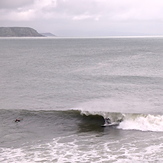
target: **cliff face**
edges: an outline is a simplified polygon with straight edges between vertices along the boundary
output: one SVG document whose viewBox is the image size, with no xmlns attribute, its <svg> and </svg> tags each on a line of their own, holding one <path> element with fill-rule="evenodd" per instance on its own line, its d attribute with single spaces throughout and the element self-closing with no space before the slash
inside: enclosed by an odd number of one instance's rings
<svg viewBox="0 0 163 163">
<path fill-rule="evenodd" d="M 43 37 L 43 35 L 39 34 L 35 29 L 27 27 L 0 27 L 0 37 Z"/>
</svg>

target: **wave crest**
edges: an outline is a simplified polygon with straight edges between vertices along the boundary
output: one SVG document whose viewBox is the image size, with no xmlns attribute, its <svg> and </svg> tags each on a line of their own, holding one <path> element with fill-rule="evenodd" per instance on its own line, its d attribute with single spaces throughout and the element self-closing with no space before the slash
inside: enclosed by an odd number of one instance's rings
<svg viewBox="0 0 163 163">
<path fill-rule="evenodd" d="M 85 116 L 94 115 L 99 115 L 103 117 L 104 118 L 110 118 L 113 123 L 119 119 L 123 119 L 123 120 L 118 127 L 119 129 L 128 130 L 133 130 L 148 131 L 163 132 L 163 115 L 157 114 L 149 114 L 133 113 L 129 113 L 111 112 L 93 111 L 86 111 L 81 110 L 81 115 L 87 115 Z"/>
</svg>

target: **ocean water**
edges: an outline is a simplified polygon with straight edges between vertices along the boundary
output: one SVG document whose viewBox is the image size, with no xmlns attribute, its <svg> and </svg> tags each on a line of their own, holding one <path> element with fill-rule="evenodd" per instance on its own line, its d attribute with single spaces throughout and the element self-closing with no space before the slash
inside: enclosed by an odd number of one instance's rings
<svg viewBox="0 0 163 163">
<path fill-rule="evenodd" d="M 49 163 L 53 162 L 58 163 L 88 163 L 93 162 L 102 163 L 126 163 L 153 162 L 162 163 L 163 159 L 162 155 L 163 151 L 163 45 L 163 37 L 135 37 L 131 38 L 26 38 L 0 38 L 0 119 L 1 123 L 0 128 L 0 162 L 5 163 L 26 163 L 36 162 Z M 118 126 L 110 127 L 100 127 L 104 123 L 104 119 L 109 117 L 113 123 L 122 117 L 123 121 Z M 16 119 L 20 119 L 20 122 L 15 122 Z"/>
</svg>

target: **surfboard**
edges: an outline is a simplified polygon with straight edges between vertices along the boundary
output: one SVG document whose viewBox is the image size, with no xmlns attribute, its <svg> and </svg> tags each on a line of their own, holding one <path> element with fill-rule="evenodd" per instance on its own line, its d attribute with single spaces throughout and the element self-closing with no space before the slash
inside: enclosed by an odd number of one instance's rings
<svg viewBox="0 0 163 163">
<path fill-rule="evenodd" d="M 103 127 L 108 127 L 117 126 L 121 123 L 117 122 L 115 122 L 108 124 L 106 123 L 100 126 Z"/>
</svg>

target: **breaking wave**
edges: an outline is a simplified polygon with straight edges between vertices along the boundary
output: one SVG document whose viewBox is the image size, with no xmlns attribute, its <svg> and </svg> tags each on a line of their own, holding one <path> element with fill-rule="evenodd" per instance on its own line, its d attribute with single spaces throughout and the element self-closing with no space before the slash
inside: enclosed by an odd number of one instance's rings
<svg viewBox="0 0 163 163">
<path fill-rule="evenodd" d="M 99 115 L 103 117 L 104 118 L 110 118 L 112 122 L 114 122 L 120 119 L 124 119 L 123 120 L 118 127 L 119 129 L 128 130 L 133 130 L 150 131 L 163 132 L 163 115 L 159 114 L 149 114 L 133 113 L 129 113 L 111 112 L 99 112 L 81 111 L 82 116 L 83 115 L 88 115 L 86 116 L 93 115 Z"/>
<path fill-rule="evenodd" d="M 57 127 L 55 127 L 58 132 L 60 128 L 68 128 L 67 129 L 75 131 L 75 130 L 80 128 L 81 131 L 91 131 L 95 130 L 98 131 L 104 123 L 104 118 L 110 118 L 112 122 L 115 122 L 119 120 L 123 120 L 122 121 L 116 129 L 129 130 L 151 131 L 156 132 L 163 132 L 163 115 L 161 114 L 128 113 L 114 112 L 92 111 L 87 111 L 80 109 L 71 109 L 67 110 L 58 111 L 54 110 L 39 110 L 35 111 L 27 110 L 1 110 L 0 112 L 1 114 L 0 119 L 3 123 L 11 125 L 11 122 L 14 122 L 15 119 L 22 119 L 22 123 L 27 127 L 30 126 L 30 129 L 39 126 L 43 127 L 43 125 L 47 131 L 47 127 L 48 127 L 50 131 L 54 126 L 55 124 Z"/>
</svg>

